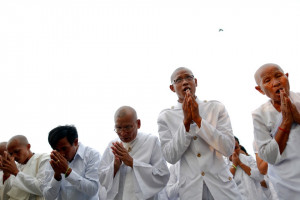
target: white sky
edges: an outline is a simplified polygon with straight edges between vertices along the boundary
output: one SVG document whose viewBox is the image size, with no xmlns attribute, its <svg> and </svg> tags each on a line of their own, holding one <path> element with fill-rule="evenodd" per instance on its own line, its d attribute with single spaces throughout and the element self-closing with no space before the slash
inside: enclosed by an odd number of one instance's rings
<svg viewBox="0 0 300 200">
<path fill-rule="evenodd" d="M 135 108 L 142 123 L 141 131 L 157 135 L 157 116 L 161 110 L 176 104 L 177 96 L 169 90 L 170 76 L 174 69 L 181 66 L 190 67 L 198 81 L 197 96 L 203 100 L 218 100 L 225 104 L 231 118 L 234 133 L 252 155 L 253 130 L 251 112 L 268 99 L 254 89 L 255 84 L 253 74 L 258 67 L 267 62 L 273 62 L 282 66 L 290 75 L 291 89 L 298 90 L 300 79 L 296 78 L 298 73 L 300 46 L 300 1 L 286 1 L 238 0 L 234 1 L 216 0 L 205 1 L 151 0 L 101 0 L 45 1 L 0 1 L 0 83 L 1 99 L 0 104 L 1 136 L 0 141 L 5 141 L 17 134 L 22 134 L 28 137 L 34 152 L 51 152 L 47 139 L 49 131 L 59 125 L 72 124 L 77 127 L 80 141 L 99 150 L 102 155 L 108 142 L 117 136 L 113 130 L 114 126 L 113 116 L 116 109 L 123 105 L 129 105 Z"/>
</svg>

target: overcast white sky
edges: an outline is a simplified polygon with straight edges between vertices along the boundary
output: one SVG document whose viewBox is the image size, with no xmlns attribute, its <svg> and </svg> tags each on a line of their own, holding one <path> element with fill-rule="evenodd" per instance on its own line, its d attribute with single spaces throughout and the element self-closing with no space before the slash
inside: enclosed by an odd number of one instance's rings
<svg viewBox="0 0 300 200">
<path fill-rule="evenodd" d="M 256 69 L 264 63 L 273 62 L 282 66 L 290 75 L 291 90 L 299 91 L 299 80 L 300 26 L 300 1 L 224 0 L 198 1 L 179 0 L 114 0 L 32 1 L 0 1 L 0 86 L 1 90 L 0 113 L 0 140 L 5 141 L 17 134 L 22 134 L 28 137 L 34 152 L 51 152 L 47 137 L 50 130 L 58 125 L 73 124 L 78 128 L 79 140 L 85 144 L 95 148 L 102 154 L 109 141 L 115 138 L 113 115 L 116 109 L 123 105 L 129 105 L 135 108 L 142 123 L 141 131 L 158 135 L 156 121 L 160 110 L 176 104 L 177 96 L 169 90 L 170 76 L 174 69 L 181 66 L 190 67 L 198 81 L 197 96 L 203 100 L 218 100 L 225 104 L 231 118 L 234 133 L 252 155 L 253 130 L 251 112 L 268 99 L 256 91 L 253 75 Z"/>
</svg>

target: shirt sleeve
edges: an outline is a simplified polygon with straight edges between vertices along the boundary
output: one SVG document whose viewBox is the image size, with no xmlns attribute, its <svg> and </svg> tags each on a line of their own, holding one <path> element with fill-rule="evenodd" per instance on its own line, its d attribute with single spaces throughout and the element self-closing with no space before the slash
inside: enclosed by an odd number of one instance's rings
<svg viewBox="0 0 300 200">
<path fill-rule="evenodd" d="M 259 171 L 257 167 L 257 164 L 255 160 L 252 156 L 247 156 L 248 163 L 250 168 L 251 168 L 251 173 L 250 177 L 256 181 L 257 181 L 261 182 L 264 178 L 264 177 Z"/>
<path fill-rule="evenodd" d="M 183 123 L 184 122 L 177 122 L 179 123 L 178 128 L 176 132 L 172 133 L 168 125 L 166 120 L 167 116 L 163 114 L 161 114 L 158 118 L 158 130 L 160 138 L 162 152 L 164 157 L 169 163 L 174 164 L 180 160 L 182 156 L 189 146 L 191 142 L 192 135 L 188 132 L 187 133 Z"/>
<path fill-rule="evenodd" d="M 46 167 L 45 173 L 45 177 L 42 184 L 41 188 L 43 192 L 43 194 L 46 200 L 54 200 L 58 197 L 60 189 L 60 186 L 62 181 L 57 181 L 54 177 L 54 172 L 49 162 L 48 163 Z"/>
<path fill-rule="evenodd" d="M 196 124 L 195 126 L 195 124 L 191 126 L 191 131 L 195 133 L 205 141 L 216 150 L 225 156 L 228 157 L 231 155 L 234 149 L 235 143 L 234 137 L 232 131 L 230 119 L 228 114 L 223 104 L 216 104 L 219 106 L 215 106 L 213 112 L 209 113 L 207 117 L 208 118 L 217 118 L 217 120 L 212 124 L 208 121 L 202 118 L 201 125 L 200 129 Z M 217 115 L 215 116 L 212 115 Z"/>
<path fill-rule="evenodd" d="M 281 157 L 278 144 L 275 139 L 276 138 L 271 137 L 270 132 L 267 127 L 264 123 L 264 121 L 262 117 L 259 113 L 253 113 L 252 115 L 253 119 L 254 133 L 255 140 L 258 147 L 258 151 L 259 157 L 260 157 L 267 162 L 271 164 L 275 164 L 278 163 Z"/>
<path fill-rule="evenodd" d="M 72 171 L 69 175 L 65 180 L 72 184 L 76 189 L 86 194 L 91 197 L 97 194 L 97 193 L 99 189 L 99 178 L 98 169 L 100 162 L 100 156 L 98 152 L 92 150 L 91 154 L 84 158 L 88 159 L 84 176 L 79 175 L 79 174 L 75 172 L 77 171 L 72 169 Z"/>
<path fill-rule="evenodd" d="M 47 164 L 49 159 L 49 155 L 44 155 L 40 163 L 38 171 L 35 177 L 24 173 L 23 172 L 19 172 L 15 178 L 12 184 L 14 186 L 28 193 L 40 196 L 43 196 L 43 193 L 41 189 L 42 180 L 44 176 L 46 164 Z"/>
<path fill-rule="evenodd" d="M 176 170 L 175 169 L 176 165 L 172 165 L 170 168 L 170 177 L 166 187 L 166 192 L 169 199 L 171 200 L 175 199 L 179 197 L 179 183 L 178 174 L 176 174 Z"/>
<path fill-rule="evenodd" d="M 163 157 L 161 150 L 160 145 L 158 138 L 156 138 L 156 142 L 152 148 L 152 153 L 150 163 L 145 163 L 134 159 L 133 166 L 133 170 L 134 176 L 136 179 L 134 184 L 138 185 L 144 199 L 147 199 L 159 193 L 166 185 L 169 179 L 169 171 L 166 162 Z"/>
<path fill-rule="evenodd" d="M 118 194 L 120 178 L 120 174 L 121 166 L 120 168 L 114 177 L 114 157 L 111 151 L 111 142 L 110 144 L 106 149 L 103 155 L 100 163 L 99 172 L 99 176 L 100 184 L 104 187 L 107 192 L 107 198 L 110 199 L 114 199 L 114 197 Z"/>
</svg>

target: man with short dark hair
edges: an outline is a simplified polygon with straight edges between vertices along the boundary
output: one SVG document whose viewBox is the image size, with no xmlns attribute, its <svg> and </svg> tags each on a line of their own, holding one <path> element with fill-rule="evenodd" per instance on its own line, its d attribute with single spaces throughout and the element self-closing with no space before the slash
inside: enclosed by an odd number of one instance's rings
<svg viewBox="0 0 300 200">
<path fill-rule="evenodd" d="M 257 85 L 255 89 L 262 94 L 267 96 L 269 100 L 258 108 L 252 113 L 254 128 L 254 133 L 255 141 L 258 147 L 258 156 L 269 163 L 268 168 L 268 175 L 276 190 L 279 199 L 298 200 L 300 195 L 300 171 L 298 170 L 300 166 L 300 156 L 299 152 L 300 136 L 300 94 L 290 91 L 290 86 L 288 78 L 289 74 L 284 72 L 279 65 L 273 63 L 269 63 L 261 66 L 256 72 L 254 76 Z"/>
<path fill-rule="evenodd" d="M 7 174 L 9 174 L 9 178 L 5 179 L 5 193 L 6 197 L 3 199 L 7 198 L 10 200 L 23 200 L 44 199 L 42 191 L 40 188 L 42 180 L 44 176 L 44 172 L 49 156 L 48 154 L 36 154 L 31 151 L 31 146 L 26 137 L 22 135 L 16 135 L 9 140 L 7 144 L 7 151 L 4 151 L 4 155 L 1 157 L 1 161 L 0 168 Z M 17 165 L 15 161 L 20 164 Z"/>
<path fill-rule="evenodd" d="M 223 159 L 223 155 L 227 157 L 232 154 L 234 147 L 234 140 L 230 120 L 224 105 L 217 101 L 202 101 L 197 98 L 196 94 L 197 80 L 190 69 L 180 67 L 173 72 L 171 76 L 171 81 L 170 90 L 176 94 L 178 98 L 178 104 L 170 109 L 166 109 L 161 112 L 158 118 L 158 127 L 163 155 L 169 163 L 174 164 L 180 160 L 180 170 L 179 183 L 181 186 L 179 189 L 179 196 L 181 200 L 216 199 L 228 200 L 241 199 L 236 185 Z"/>
<path fill-rule="evenodd" d="M 50 155 L 51 159 L 49 164 L 45 173 L 46 177 L 43 183 L 43 193 L 46 199 L 53 200 L 51 199 L 63 200 L 67 199 L 78 200 L 86 199 L 87 200 L 98 200 L 99 181 L 98 174 L 98 169 L 100 161 L 100 154 L 95 150 L 80 143 L 79 144 L 77 131 L 74 126 L 58 126 L 49 132 L 48 141 L 53 150 Z"/>
<path fill-rule="evenodd" d="M 119 138 L 112 141 L 108 146 L 103 155 L 101 162 L 99 171 L 100 175 L 100 182 L 102 186 L 106 188 L 107 194 L 107 200 L 153 200 L 157 198 L 159 192 L 164 188 L 168 181 L 169 177 L 169 171 L 161 152 L 159 141 L 157 137 L 149 134 L 145 134 L 138 131 L 141 125 L 141 121 L 137 117 L 136 111 L 132 107 L 126 106 L 121 106 L 116 112 L 114 117 L 115 123 L 115 132 L 118 134 Z"/>
</svg>

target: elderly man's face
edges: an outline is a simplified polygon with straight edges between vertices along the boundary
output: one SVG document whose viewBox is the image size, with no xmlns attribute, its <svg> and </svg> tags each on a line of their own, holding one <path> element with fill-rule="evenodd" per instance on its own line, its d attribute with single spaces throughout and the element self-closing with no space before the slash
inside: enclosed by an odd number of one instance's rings
<svg viewBox="0 0 300 200">
<path fill-rule="evenodd" d="M 116 118 L 115 123 L 115 130 L 117 133 L 121 141 L 127 143 L 132 141 L 136 138 L 137 132 L 140 127 L 140 122 L 139 118 L 137 121 L 132 115 L 133 114 L 129 114 L 124 116 Z"/>
<path fill-rule="evenodd" d="M 260 80 L 259 86 L 255 88 L 261 93 L 269 97 L 274 102 L 280 102 L 280 89 L 284 89 L 289 96 L 289 92 L 290 88 L 288 78 L 288 74 L 284 74 L 278 67 L 274 66 L 269 66 L 262 70 L 262 71 L 259 76 Z"/>
<path fill-rule="evenodd" d="M 20 142 L 16 140 L 12 140 L 8 145 L 7 150 L 9 154 L 13 157 L 14 157 L 15 161 L 21 164 L 26 164 L 29 159 L 30 155 L 30 144 L 24 145 L 26 144 L 20 144 Z"/>
<path fill-rule="evenodd" d="M 177 94 L 179 102 L 183 102 L 187 90 L 191 90 L 190 91 L 193 97 L 195 94 L 195 93 L 197 85 L 197 80 L 189 70 L 186 70 L 184 69 L 179 71 L 174 75 L 172 85 L 170 85 L 170 89 Z"/>
</svg>

